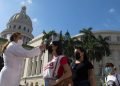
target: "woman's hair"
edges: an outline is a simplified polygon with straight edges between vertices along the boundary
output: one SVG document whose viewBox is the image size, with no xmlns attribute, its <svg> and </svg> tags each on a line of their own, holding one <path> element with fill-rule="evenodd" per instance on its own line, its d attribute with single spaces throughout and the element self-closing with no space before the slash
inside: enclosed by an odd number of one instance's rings
<svg viewBox="0 0 120 86">
<path fill-rule="evenodd" d="M 62 43 L 59 41 L 54 41 L 53 40 L 52 45 L 57 46 L 57 47 L 56 51 L 57 55 L 62 55 L 63 52 L 62 47 Z M 52 46 L 50 45 L 48 49 L 49 53 L 52 53 L 53 49 L 52 51 Z"/>
<path fill-rule="evenodd" d="M 57 55 L 62 55 L 63 51 L 62 47 L 62 43 L 59 41 L 56 42 L 58 43 L 53 43 L 56 47 L 57 45 L 57 47 L 56 51 Z"/>
<path fill-rule="evenodd" d="M 21 33 L 17 32 L 16 32 L 12 34 L 10 38 L 10 42 L 9 42 L 5 43 L 2 49 L 3 54 L 6 49 L 9 43 L 13 41 L 15 41 L 16 37 L 17 39 L 19 35 L 20 37 Z"/>
<path fill-rule="evenodd" d="M 15 41 L 15 39 L 19 37 L 21 34 L 22 33 L 17 32 L 15 33 L 13 33 L 10 38 L 10 42 Z"/>
<path fill-rule="evenodd" d="M 75 47 L 75 49 L 79 49 L 80 51 L 84 53 L 84 57 L 83 61 L 88 61 L 88 59 L 86 51 L 83 47 Z"/>
<path fill-rule="evenodd" d="M 105 67 L 114 67 L 114 64 L 112 63 L 106 63 Z"/>
</svg>

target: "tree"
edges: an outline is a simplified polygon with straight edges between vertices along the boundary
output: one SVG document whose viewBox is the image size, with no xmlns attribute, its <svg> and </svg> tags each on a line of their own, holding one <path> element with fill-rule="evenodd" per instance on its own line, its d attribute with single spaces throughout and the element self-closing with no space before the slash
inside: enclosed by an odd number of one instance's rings
<svg viewBox="0 0 120 86">
<path fill-rule="evenodd" d="M 95 36 L 92 32 L 92 30 L 91 32 L 92 28 L 90 28 L 86 29 L 80 30 L 80 34 L 81 33 L 85 34 L 82 36 L 82 40 L 83 44 L 82 42 L 83 45 L 82 46 L 87 50 L 87 54 L 89 58 L 89 59 L 94 61 L 94 60 L 98 61 L 102 60 L 103 56 L 107 55 L 108 57 L 110 54 L 109 44 L 107 42 L 107 38 L 103 38 L 103 37 L 99 35 L 98 38 L 96 37 Z"/>
<path fill-rule="evenodd" d="M 59 41 L 61 41 L 63 50 L 63 54 L 64 54 L 69 58 L 67 59 L 72 59 L 73 55 L 74 55 L 74 51 L 73 40 L 71 37 L 69 32 L 68 31 L 63 35 L 61 30 L 60 33 L 56 33 L 55 31 L 49 31 L 47 34 L 44 30 L 43 32 L 44 36 L 43 37 L 43 42 L 46 38 L 47 40 L 47 46 L 49 46 L 51 41 L 52 41 L 51 37 L 53 36 L 51 35 L 57 36 L 58 34 L 59 38 Z"/>
<path fill-rule="evenodd" d="M 56 33 L 55 31 L 51 31 L 47 33 L 44 31 L 43 41 L 45 39 L 47 39 L 48 44 L 48 46 L 51 40 L 51 36 L 53 35 L 57 36 L 55 35 L 59 35 L 61 43 L 62 43 L 63 49 L 63 53 L 69 57 L 69 59 L 73 59 L 74 55 L 74 47 L 77 46 L 81 46 L 86 49 L 87 53 L 88 56 L 90 60 L 95 61 L 93 60 L 99 61 L 103 60 L 102 59 L 105 55 L 108 56 L 110 55 L 109 43 L 108 45 L 106 36 L 104 39 L 102 36 L 98 36 L 98 38 L 96 37 L 95 36 L 92 31 L 92 28 L 85 29 L 85 28 L 81 30 L 80 29 L 80 34 L 84 34 L 82 35 L 81 36 L 81 40 L 75 39 L 76 38 L 71 38 L 70 34 L 68 31 L 63 35 L 61 30 L 60 33 Z"/>
</svg>

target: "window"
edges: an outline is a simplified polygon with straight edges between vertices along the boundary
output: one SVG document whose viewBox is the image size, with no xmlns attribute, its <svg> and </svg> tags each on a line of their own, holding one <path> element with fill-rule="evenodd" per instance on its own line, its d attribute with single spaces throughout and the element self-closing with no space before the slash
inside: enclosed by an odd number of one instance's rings
<svg viewBox="0 0 120 86">
<path fill-rule="evenodd" d="M 33 83 L 31 83 L 30 86 L 33 86 Z"/>
<path fill-rule="evenodd" d="M 19 26 L 18 29 L 21 29 L 21 26 Z"/>
<path fill-rule="evenodd" d="M 29 28 L 28 31 L 29 33 Z"/>
<path fill-rule="evenodd" d="M 40 69 L 40 73 L 42 73 L 42 65 L 43 67 L 42 63 L 43 65 L 42 60 L 40 60 L 40 64 L 41 68 Z"/>
<path fill-rule="evenodd" d="M 106 36 L 107 40 L 107 41 L 111 41 L 111 36 Z"/>
<path fill-rule="evenodd" d="M 11 25 L 8 27 L 11 28 Z"/>
<path fill-rule="evenodd" d="M 24 31 L 26 31 L 26 27 L 24 27 Z"/>
<path fill-rule="evenodd" d="M 14 30 L 16 27 L 16 25 L 14 25 L 13 28 Z"/>
<path fill-rule="evenodd" d="M 35 84 L 35 86 L 39 86 L 37 81 Z"/>
<path fill-rule="evenodd" d="M 117 41 L 120 41 L 120 36 L 117 36 Z"/>
</svg>

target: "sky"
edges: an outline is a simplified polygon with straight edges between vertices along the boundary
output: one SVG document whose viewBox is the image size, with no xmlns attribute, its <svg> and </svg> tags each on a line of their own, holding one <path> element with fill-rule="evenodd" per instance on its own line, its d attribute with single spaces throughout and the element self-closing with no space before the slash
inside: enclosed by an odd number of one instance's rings
<svg viewBox="0 0 120 86">
<path fill-rule="evenodd" d="M 27 13 L 30 17 L 33 23 L 33 35 L 36 36 L 40 35 L 43 31 L 44 30 L 47 32 L 53 30 L 57 31 L 55 32 L 60 32 L 62 29 L 63 34 L 68 30 L 72 36 L 78 34 L 81 29 L 86 28 L 92 27 L 93 29 L 93 31 L 110 30 L 116 31 L 120 31 L 120 0 L 0 0 L 0 32 L 4 30 L 6 28 L 6 24 L 7 24 L 11 16 L 15 14 L 16 13 L 20 12 L 22 6 L 25 5 L 27 6 Z"/>
</svg>

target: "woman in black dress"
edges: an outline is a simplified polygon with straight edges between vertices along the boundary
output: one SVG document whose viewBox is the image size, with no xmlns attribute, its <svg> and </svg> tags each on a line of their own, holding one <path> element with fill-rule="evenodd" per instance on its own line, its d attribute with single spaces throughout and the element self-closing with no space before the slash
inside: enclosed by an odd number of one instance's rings
<svg viewBox="0 0 120 86">
<path fill-rule="evenodd" d="M 76 59 L 73 65 L 72 66 L 73 76 L 73 80 L 74 86 L 96 86 L 96 82 L 94 73 L 93 69 L 93 65 L 91 63 L 88 59 L 86 53 L 86 51 L 81 47 L 76 47 L 75 51 L 75 55 Z"/>
</svg>

